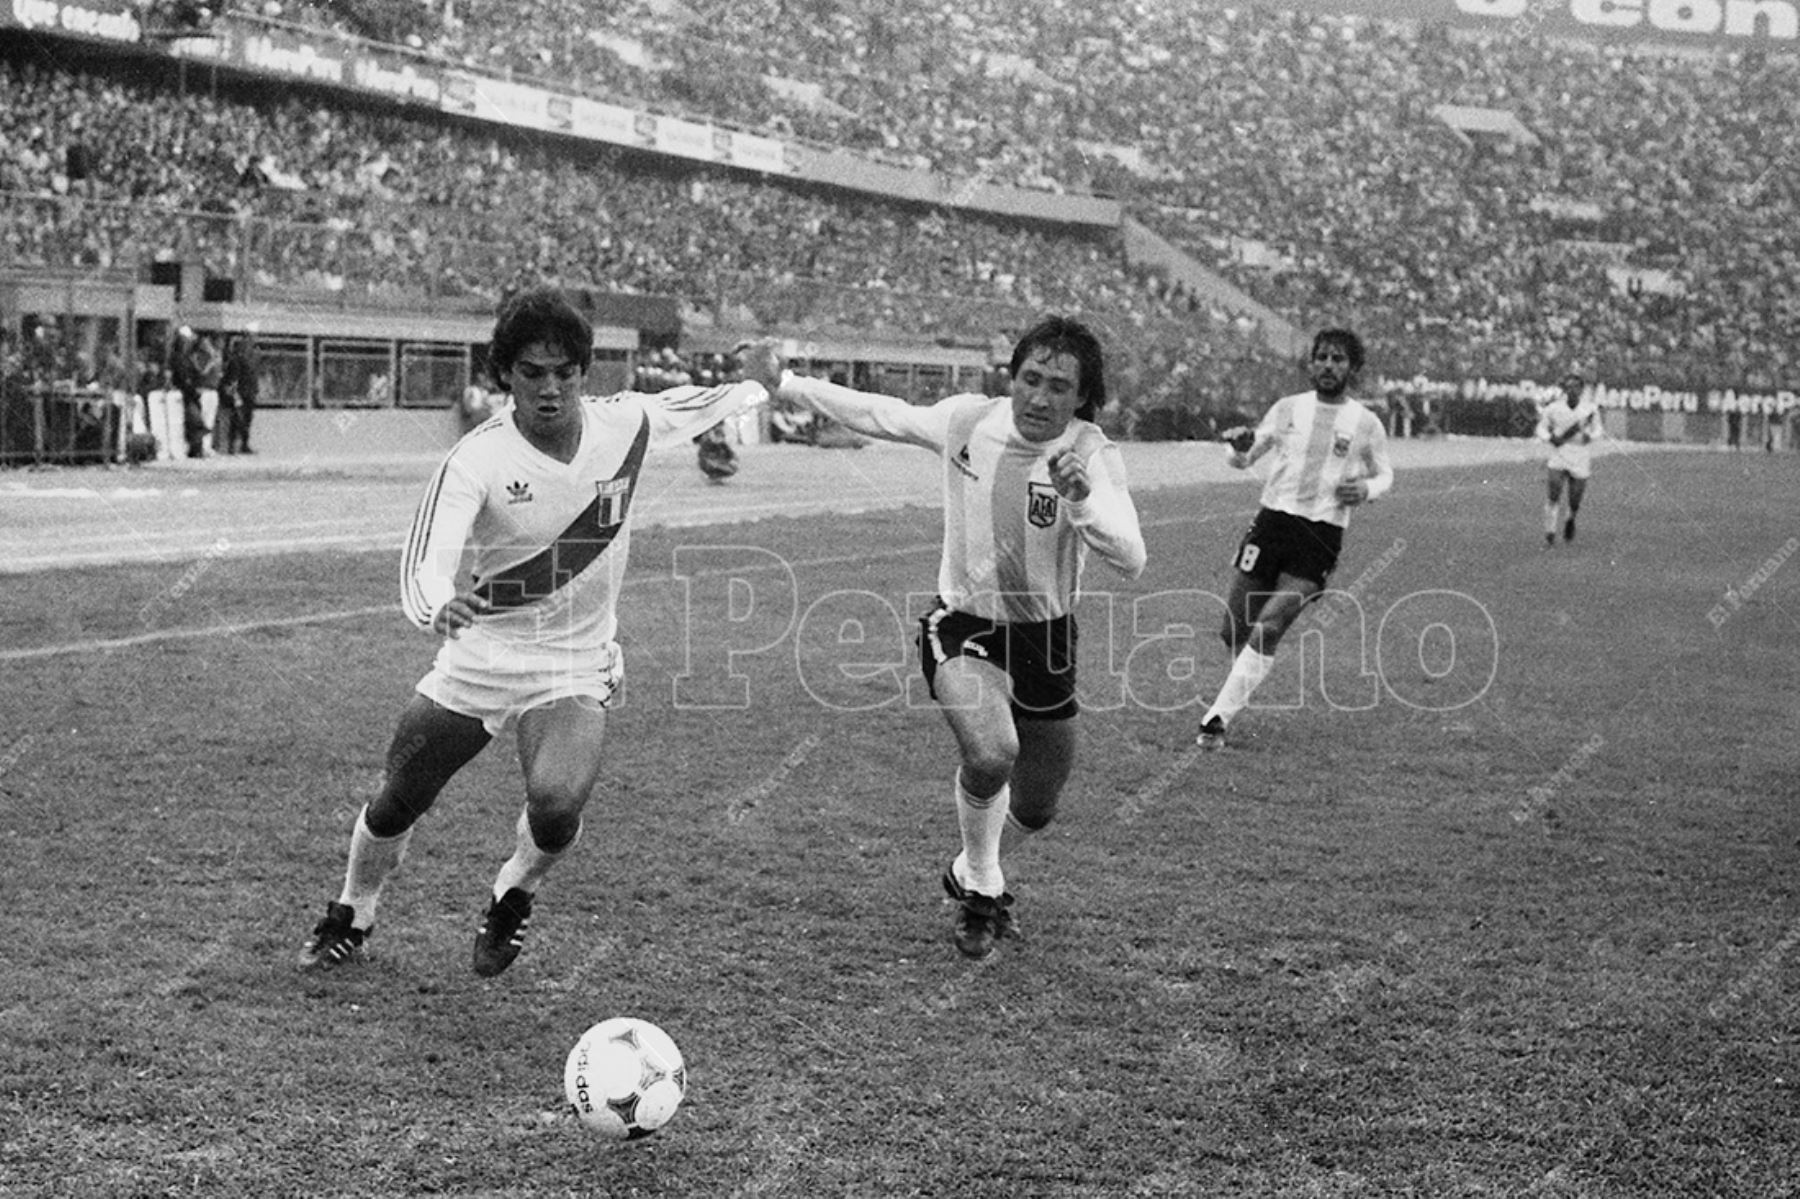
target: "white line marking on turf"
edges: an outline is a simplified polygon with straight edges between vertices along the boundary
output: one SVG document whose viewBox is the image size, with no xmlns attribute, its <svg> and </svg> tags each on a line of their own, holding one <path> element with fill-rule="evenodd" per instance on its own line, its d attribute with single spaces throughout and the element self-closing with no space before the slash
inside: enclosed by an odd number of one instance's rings
<svg viewBox="0 0 1800 1199">
<path fill-rule="evenodd" d="M 32 660 L 62 655 L 104 652 L 163 642 L 238 635 L 266 629 L 304 626 L 399 612 L 398 603 L 192 628 L 159 630 L 122 638 L 98 639 L 16 650 L 0 650 L 0 662 Z M 896 548 L 890 551 L 741 566 L 726 570 L 701 572 L 682 578 L 706 578 L 754 573 L 798 567 L 809 568 L 867 562 L 875 559 L 900 557 L 940 548 L 936 542 Z M 640 572 L 627 578 L 624 586 L 676 581 L 674 574 L 648 574 Z"/>
<path fill-rule="evenodd" d="M 203 555 L 208 545 L 150 547 L 136 551 L 115 549 L 59 553 L 54 556 L 11 557 L 0 574 L 14 574 L 69 567 L 181 562 Z M 270 554 L 303 551 L 314 548 L 333 548 L 357 550 L 392 549 L 399 541 L 390 529 L 379 533 L 347 533 L 300 538 L 262 539 L 242 542 L 228 533 L 223 534 L 231 539 L 231 554 L 237 556 L 265 551 Z"/>
<path fill-rule="evenodd" d="M 161 642 L 240 634 L 265 629 L 300 626 L 398 612 L 398 603 L 379 606 L 187 629 L 160 630 L 123 638 L 101 639 L 16 650 L 0 651 L 0 662 L 14 662 L 71 654 L 107 652 Z"/>
<path fill-rule="evenodd" d="M 63 655 L 107 652 L 161 642 L 236 635 L 267 629 L 321 624 L 395 612 L 399 605 L 393 604 L 187 629 L 161 630 L 123 638 L 91 640 L 17 650 L 0 650 L 0 663 L 41 659 Z M 915 544 L 883 552 L 842 555 L 766 565 L 749 565 L 728 571 L 712 571 L 684 577 L 705 578 L 799 567 L 805 568 L 862 563 L 878 559 L 888 559 L 941 549 L 941 542 Z M 1166 517 L 1143 523 L 1146 529 L 1243 517 L 1254 510 L 1240 508 L 1227 511 Z M 628 576 L 623 586 L 676 580 L 672 574 L 651 575 L 640 572 Z M 1405 493 L 1406 498 L 1427 498 L 1460 490 L 1455 488 Z"/>
</svg>

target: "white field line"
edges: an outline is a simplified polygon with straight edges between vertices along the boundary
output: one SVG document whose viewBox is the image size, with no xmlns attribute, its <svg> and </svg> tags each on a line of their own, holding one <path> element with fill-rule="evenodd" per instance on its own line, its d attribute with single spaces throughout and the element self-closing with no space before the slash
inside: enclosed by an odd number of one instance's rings
<svg viewBox="0 0 1800 1199">
<path fill-rule="evenodd" d="M 0 576 L 85 566 L 175 562 L 202 553 L 220 534 L 231 539 L 233 555 L 302 552 L 322 548 L 399 550 L 406 532 L 387 519 L 366 529 L 297 537 L 288 531 L 320 527 L 342 529 L 346 521 L 326 519 L 273 526 L 253 526 L 259 536 L 249 537 L 231 529 L 188 530 L 182 541 L 151 542 L 134 547 L 120 547 L 116 531 L 81 534 L 60 539 L 55 553 L 29 553 L 27 544 L 14 539 L 0 540 Z M 678 517 L 653 516 L 637 527 L 683 528 L 732 523 L 774 515 L 811 515 L 825 511 L 849 516 L 882 508 L 877 504 L 863 509 L 822 499 L 813 503 L 773 502 L 684 509 Z"/>
<path fill-rule="evenodd" d="M 180 545 L 174 544 L 122 551 L 116 548 L 59 552 L 53 556 L 24 557 L 8 556 L 0 574 L 15 574 L 63 568 L 185 561 L 201 554 L 208 548 L 206 543 Z M 231 540 L 231 554 L 275 554 L 321 548 L 358 549 L 395 548 L 400 540 L 390 526 L 381 532 L 331 534 L 307 537 L 282 537 L 273 539 Z"/>
<path fill-rule="evenodd" d="M 102 653 L 163 642 L 238 635 L 259 630 L 328 623 L 394 612 L 398 604 L 379 605 L 186 629 L 159 630 L 122 638 L 94 639 L 24 649 L 0 650 L 0 662 L 17 662 L 74 654 Z M 815 558 L 762 566 L 747 566 L 726 571 L 698 572 L 690 578 L 705 578 L 754 573 L 769 570 L 859 564 L 873 560 L 898 558 L 941 549 L 941 543 L 933 541 L 885 551 Z M 1142 523 L 1146 529 L 1188 524 L 1203 524 L 1226 519 L 1242 519 L 1254 513 L 1254 508 L 1241 508 L 1223 512 L 1174 516 Z M 673 580 L 671 575 L 628 574 L 623 587 Z M 1453 488 L 1404 493 L 1406 498 L 1431 498 L 1459 490 Z"/>
<path fill-rule="evenodd" d="M 88 640 L 17 650 L 0 650 L 0 662 L 22 661 L 63 655 L 105 652 L 163 642 L 236 635 L 266 629 L 302 626 L 397 613 L 398 603 L 193 628 L 158 630 L 121 638 Z M 728 571 L 699 572 L 687 578 L 702 578 L 749 574 L 794 567 L 818 567 L 859 563 L 879 558 L 894 558 L 941 548 L 935 543 L 903 547 L 879 553 L 838 556 L 733 568 Z M 672 581 L 673 576 L 640 574 L 628 575 L 624 585 Z"/>
</svg>

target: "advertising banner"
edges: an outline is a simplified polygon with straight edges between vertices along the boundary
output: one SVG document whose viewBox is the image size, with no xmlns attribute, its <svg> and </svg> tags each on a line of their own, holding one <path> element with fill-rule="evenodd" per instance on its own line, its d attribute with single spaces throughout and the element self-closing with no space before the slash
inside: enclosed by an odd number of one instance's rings
<svg viewBox="0 0 1800 1199">
<path fill-rule="evenodd" d="M 1800 49 L 1800 3 L 1795 0 L 1282 0 L 1267 7 L 1331 14 L 1349 14 L 1453 24 L 1495 32 L 1562 37 L 1577 36 L 1595 40 L 1640 40 L 1742 47 L 1752 43 Z"/>
<path fill-rule="evenodd" d="M 1691 413 L 1757 413 L 1783 416 L 1800 406 L 1800 394 L 1784 389 L 1765 391 L 1742 390 L 1726 387 L 1692 390 L 1670 389 L 1651 384 L 1638 385 L 1601 382 L 1590 384 L 1587 394 L 1600 408 Z M 1376 387 L 1385 398 L 1403 396 L 1410 400 L 1457 403 L 1521 403 L 1536 408 L 1555 400 L 1562 394 L 1557 383 L 1528 380 L 1436 379 L 1421 375 L 1408 379 L 1381 379 Z"/>
<path fill-rule="evenodd" d="M 521 128 L 566 132 L 572 122 L 570 110 L 563 105 L 551 106 L 552 94 L 542 89 L 501 79 L 455 71 L 445 73 L 440 106 L 446 111 Z"/>
<path fill-rule="evenodd" d="M 142 41 L 143 31 L 134 6 L 125 0 L 71 0 L 0 0 L 0 25 L 111 42 L 136 43 Z"/>
<path fill-rule="evenodd" d="M 391 100 L 438 108 L 444 91 L 437 67 L 397 51 L 385 51 L 373 45 L 348 43 L 327 33 L 314 34 L 286 27 L 221 22 L 209 36 L 170 39 L 167 44 L 169 54 L 249 71 L 257 74 L 345 88 L 376 94 Z"/>
</svg>

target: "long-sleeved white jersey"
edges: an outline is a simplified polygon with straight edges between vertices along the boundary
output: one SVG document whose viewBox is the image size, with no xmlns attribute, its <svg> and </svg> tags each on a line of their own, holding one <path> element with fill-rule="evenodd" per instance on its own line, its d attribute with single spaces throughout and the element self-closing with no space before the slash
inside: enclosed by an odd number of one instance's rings
<svg viewBox="0 0 1800 1199">
<path fill-rule="evenodd" d="M 1585 479 L 1591 475 L 1591 441 L 1602 432 L 1599 410 L 1591 401 L 1584 398 L 1572 407 L 1563 399 L 1558 399 L 1544 406 L 1540 413 L 1536 434 L 1538 438 L 1553 445 L 1546 465 L 1551 469 L 1564 470 L 1574 477 Z M 1560 445 L 1554 444 L 1553 438 L 1564 438 Z"/>
<path fill-rule="evenodd" d="M 1388 458 L 1386 433 L 1378 417 L 1364 405 L 1348 397 L 1335 404 L 1320 403 L 1316 391 L 1285 396 L 1274 403 L 1258 425 L 1249 457 L 1253 462 L 1272 450 L 1278 458 L 1266 479 L 1260 505 L 1310 520 L 1347 527 L 1350 509 L 1335 498 L 1335 490 L 1340 482 L 1359 478 L 1366 483 L 1370 501 L 1390 490 L 1395 476 Z"/>
<path fill-rule="evenodd" d="M 582 399 L 582 436 L 574 459 L 565 464 L 535 448 L 517 429 L 510 406 L 472 430 L 453 447 L 435 473 L 416 512 L 401 563 L 402 609 L 417 626 L 429 628 L 438 610 L 455 595 L 465 561 L 473 588 L 494 606 L 460 637 L 492 642 L 491 649 L 581 653 L 600 650 L 614 639 L 616 602 L 629 552 L 629 514 L 647 448 L 681 442 L 767 396 L 759 382 L 714 387 L 682 386 L 654 395 L 632 392 Z"/>
<path fill-rule="evenodd" d="M 959 394 L 927 406 L 913 406 L 897 398 L 860 392 L 820 380 L 788 376 L 780 391 L 863 435 L 921 446 L 941 455 L 945 517 L 937 593 L 951 608 L 987 619 L 1010 622 L 1039 622 L 1070 613 L 1075 606 L 1088 550 L 1132 578 L 1144 569 L 1147 553 L 1119 449 L 1091 422 L 1077 419 L 1056 439 L 1040 443 L 1027 440 L 1015 430 L 1009 398 Z M 1090 496 L 1078 503 L 1058 495 L 1050 480 L 1049 458 L 1064 448 L 1073 450 L 1084 461 L 1090 484 Z"/>
</svg>

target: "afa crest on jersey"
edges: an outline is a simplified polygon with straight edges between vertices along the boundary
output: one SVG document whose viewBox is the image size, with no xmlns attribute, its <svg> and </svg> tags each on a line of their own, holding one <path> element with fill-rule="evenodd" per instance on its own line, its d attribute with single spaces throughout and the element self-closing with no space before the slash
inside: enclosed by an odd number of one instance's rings
<svg viewBox="0 0 1800 1199">
<path fill-rule="evenodd" d="M 599 527 L 611 528 L 622 524 L 627 510 L 631 489 L 631 480 L 628 476 L 596 483 L 597 494 L 596 507 L 596 522 Z"/>
<path fill-rule="evenodd" d="M 1039 528 L 1051 528 L 1057 521 L 1059 496 L 1051 484 L 1028 481 L 1029 497 L 1027 516 L 1030 524 Z"/>
</svg>

